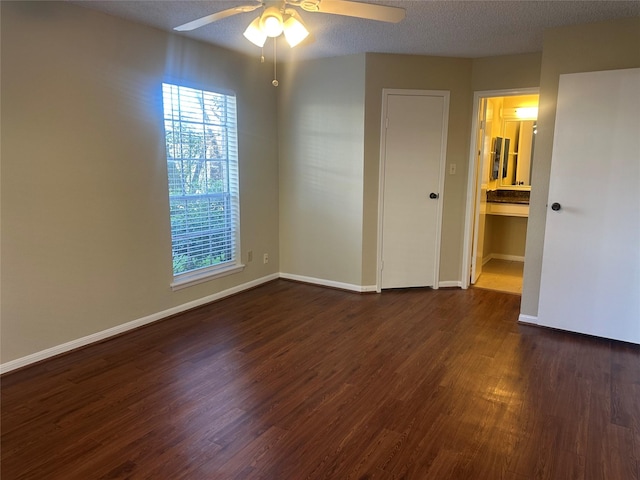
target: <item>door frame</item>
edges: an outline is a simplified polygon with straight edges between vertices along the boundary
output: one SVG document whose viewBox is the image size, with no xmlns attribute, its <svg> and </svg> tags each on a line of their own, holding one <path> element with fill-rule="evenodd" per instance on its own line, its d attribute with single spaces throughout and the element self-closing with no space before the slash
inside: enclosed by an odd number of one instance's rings
<svg viewBox="0 0 640 480">
<path fill-rule="evenodd" d="M 477 152 L 479 148 L 478 141 L 478 131 L 480 127 L 478 123 L 479 108 L 482 98 L 502 97 L 537 94 L 541 93 L 539 87 L 478 91 L 474 92 L 469 160 L 469 165 L 467 177 L 467 192 L 463 248 L 462 268 L 461 289 L 468 289 L 470 284 L 472 258 L 474 246 L 475 229 L 478 213 L 475 206 L 480 203 L 481 185 L 481 178 L 476 176 L 479 168 Z"/>
<path fill-rule="evenodd" d="M 382 258 L 384 192 L 385 180 L 384 176 L 386 160 L 387 98 L 391 95 L 424 96 L 431 96 L 442 97 L 444 101 L 443 115 L 442 117 L 443 131 L 441 139 L 441 154 L 439 163 L 440 171 L 438 182 L 439 196 L 437 208 L 435 268 L 434 276 L 435 280 L 433 289 L 437 289 L 439 285 L 439 276 L 441 241 L 442 217 L 444 198 L 444 184 L 447 153 L 447 142 L 449 123 L 450 90 L 427 90 L 382 88 L 382 109 L 381 119 L 378 200 L 377 237 L 376 293 L 381 293 L 382 287 L 382 269 L 383 265 Z"/>
</svg>

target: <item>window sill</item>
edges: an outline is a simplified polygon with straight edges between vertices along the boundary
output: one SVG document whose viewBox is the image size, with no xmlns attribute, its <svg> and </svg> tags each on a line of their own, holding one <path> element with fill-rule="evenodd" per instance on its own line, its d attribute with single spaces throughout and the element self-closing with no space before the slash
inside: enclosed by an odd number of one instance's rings
<svg viewBox="0 0 640 480">
<path fill-rule="evenodd" d="M 241 264 L 234 265 L 212 270 L 197 271 L 173 279 L 175 280 L 170 284 L 172 291 L 175 291 L 209 281 L 215 279 L 240 272 L 245 268 L 245 265 Z"/>
</svg>

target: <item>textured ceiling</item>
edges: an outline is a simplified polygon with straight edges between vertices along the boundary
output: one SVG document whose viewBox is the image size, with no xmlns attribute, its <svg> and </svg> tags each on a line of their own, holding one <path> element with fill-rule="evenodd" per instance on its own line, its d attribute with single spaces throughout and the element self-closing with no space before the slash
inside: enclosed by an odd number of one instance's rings
<svg viewBox="0 0 640 480">
<path fill-rule="evenodd" d="M 284 41 L 278 43 L 278 58 L 284 60 L 318 58 L 368 52 L 394 53 L 462 57 L 481 57 L 542 51 L 543 32 L 546 28 L 575 24 L 590 23 L 640 15 L 640 1 L 557 1 L 481 1 L 426 0 L 418 1 L 367 1 L 406 8 L 406 18 L 397 25 L 336 15 L 299 11 L 314 37 L 312 42 L 305 42 L 291 50 Z M 215 12 L 240 5 L 254 4 L 255 0 L 233 1 L 219 0 L 197 1 L 178 0 L 162 1 L 71 1 L 73 3 L 169 31 L 176 26 Z M 256 11 L 227 18 L 193 31 L 178 34 L 252 55 L 260 55 L 260 49 L 249 43 L 242 35 L 245 28 L 260 12 Z M 268 42 L 265 48 L 265 56 L 269 56 L 272 47 Z"/>
</svg>

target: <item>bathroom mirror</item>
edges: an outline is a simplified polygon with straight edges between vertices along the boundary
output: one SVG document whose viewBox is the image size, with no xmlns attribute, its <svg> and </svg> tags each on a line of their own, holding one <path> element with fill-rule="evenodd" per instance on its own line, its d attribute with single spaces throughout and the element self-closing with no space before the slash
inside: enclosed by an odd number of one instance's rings
<svg viewBox="0 0 640 480">
<path fill-rule="evenodd" d="M 530 188 L 531 182 L 531 175 L 532 161 L 535 143 L 536 129 L 536 120 L 505 120 L 503 123 L 504 151 L 501 157 L 501 162 L 498 171 L 499 183 L 500 187 L 507 188 Z"/>
<path fill-rule="evenodd" d="M 504 139 L 501 137 L 496 137 L 492 139 L 491 162 L 491 180 L 496 180 L 499 178 L 501 165 L 503 165 L 503 161 Z"/>
</svg>

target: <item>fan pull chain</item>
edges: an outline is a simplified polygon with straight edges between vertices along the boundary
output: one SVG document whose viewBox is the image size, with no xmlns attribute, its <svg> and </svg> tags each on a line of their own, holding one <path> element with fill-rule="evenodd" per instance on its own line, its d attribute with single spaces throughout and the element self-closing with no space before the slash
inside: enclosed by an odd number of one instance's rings
<svg viewBox="0 0 640 480">
<path fill-rule="evenodd" d="M 260 59 L 261 63 L 264 63 L 265 62 L 264 51 L 264 47 L 261 47 L 261 55 Z"/>
<path fill-rule="evenodd" d="M 276 87 L 280 84 L 279 83 L 277 79 L 277 39 L 275 38 L 273 39 L 274 51 L 274 78 L 272 82 L 272 86 Z"/>
</svg>

